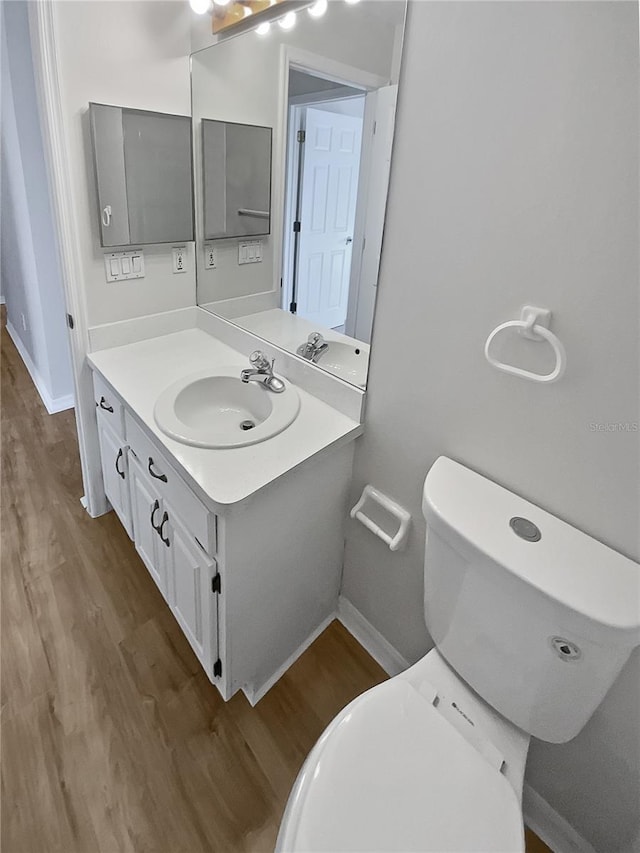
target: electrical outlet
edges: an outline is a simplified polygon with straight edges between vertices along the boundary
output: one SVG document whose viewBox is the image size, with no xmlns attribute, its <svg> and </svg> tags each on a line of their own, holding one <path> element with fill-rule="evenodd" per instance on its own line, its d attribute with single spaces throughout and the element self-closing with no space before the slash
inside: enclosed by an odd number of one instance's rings
<svg viewBox="0 0 640 853">
<path fill-rule="evenodd" d="M 175 247 L 172 249 L 173 261 L 173 274 L 186 273 L 186 261 L 187 253 L 185 247 Z"/>
<path fill-rule="evenodd" d="M 216 254 L 214 248 L 212 244 L 205 244 L 204 251 L 205 265 L 205 269 L 215 269 L 217 265 L 216 264 Z"/>
</svg>

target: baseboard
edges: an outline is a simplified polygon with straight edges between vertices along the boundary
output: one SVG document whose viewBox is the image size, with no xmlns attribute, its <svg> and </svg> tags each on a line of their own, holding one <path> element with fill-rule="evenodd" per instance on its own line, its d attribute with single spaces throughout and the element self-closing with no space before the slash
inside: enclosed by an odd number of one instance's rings
<svg viewBox="0 0 640 853">
<path fill-rule="evenodd" d="M 390 676 L 396 675 L 408 668 L 410 664 L 400 654 L 346 598 L 340 596 L 338 604 L 338 618 L 345 627 Z"/>
<path fill-rule="evenodd" d="M 592 845 L 588 842 L 539 794 L 529 785 L 525 782 L 523 793 L 523 810 L 525 824 L 555 853 L 597 853 Z"/>
<path fill-rule="evenodd" d="M 29 353 L 16 330 L 8 320 L 6 324 L 6 329 L 13 342 L 29 373 L 36 389 L 48 413 L 52 414 L 69 409 L 74 408 L 75 404 L 75 399 L 73 394 L 56 397 L 52 397 L 45 383 L 32 360 Z"/>
<path fill-rule="evenodd" d="M 332 611 L 320 624 L 286 660 L 266 682 L 256 689 L 252 687 L 246 686 L 242 689 L 253 708 L 264 696 L 286 671 L 309 647 L 336 618 L 336 613 Z"/>
</svg>

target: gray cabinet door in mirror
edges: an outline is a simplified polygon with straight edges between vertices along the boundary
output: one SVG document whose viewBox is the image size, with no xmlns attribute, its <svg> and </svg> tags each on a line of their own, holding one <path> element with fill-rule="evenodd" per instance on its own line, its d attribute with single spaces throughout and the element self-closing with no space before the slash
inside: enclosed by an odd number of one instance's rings
<svg viewBox="0 0 640 853">
<path fill-rule="evenodd" d="M 194 237 L 191 118 L 186 117 L 90 103 L 90 120 L 98 198 L 100 238 L 103 247 L 191 241 Z"/>
<path fill-rule="evenodd" d="M 214 239 L 266 235 L 270 233 L 271 169 L 272 128 L 230 122 L 202 119 L 202 137 L 204 197 L 204 239 Z"/>
</svg>

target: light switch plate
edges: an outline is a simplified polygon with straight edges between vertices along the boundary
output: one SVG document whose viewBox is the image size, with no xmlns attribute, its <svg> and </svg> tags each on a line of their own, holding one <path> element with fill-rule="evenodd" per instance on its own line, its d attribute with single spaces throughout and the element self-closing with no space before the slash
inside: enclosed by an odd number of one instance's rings
<svg viewBox="0 0 640 853">
<path fill-rule="evenodd" d="M 144 265 L 144 256 L 142 250 L 134 250 L 125 252 L 112 252 L 104 254 L 105 273 L 107 282 L 113 282 L 141 278 L 145 276 Z"/>
<path fill-rule="evenodd" d="M 205 269 L 215 269 L 217 265 L 216 262 L 216 253 L 215 249 L 213 245 L 207 242 L 204 247 L 204 251 Z"/>
<path fill-rule="evenodd" d="M 262 262 L 263 241 L 259 240 L 254 241 L 244 242 L 238 243 L 238 264 L 241 265 L 251 263 L 258 263 Z"/>
<path fill-rule="evenodd" d="M 185 273 L 187 264 L 187 251 L 185 247 L 175 247 L 172 249 L 173 263 L 173 274 Z"/>
</svg>

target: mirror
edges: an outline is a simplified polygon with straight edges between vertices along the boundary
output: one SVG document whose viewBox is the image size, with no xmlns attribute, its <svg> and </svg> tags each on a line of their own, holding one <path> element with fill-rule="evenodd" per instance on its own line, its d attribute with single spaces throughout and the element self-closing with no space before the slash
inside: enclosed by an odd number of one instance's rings
<svg viewBox="0 0 640 853">
<path fill-rule="evenodd" d="M 97 188 L 101 245 L 107 247 L 172 242 L 186 242 L 194 239 L 191 118 L 154 112 L 90 103 L 89 114 Z"/>
<path fill-rule="evenodd" d="M 270 232 L 271 174 L 271 128 L 235 123 L 202 119 L 203 194 L 204 213 L 203 234 L 205 240 L 264 235 Z"/>
<path fill-rule="evenodd" d="M 192 102 L 195 175 L 196 240 L 198 304 L 354 385 L 365 388 L 386 205 L 406 4 L 403 0 L 363 0 L 359 4 L 331 0 L 321 18 L 310 14 L 324 4 L 298 9 L 294 28 L 285 30 L 274 20 L 265 35 L 252 30 L 221 40 L 191 55 Z"/>
</svg>

